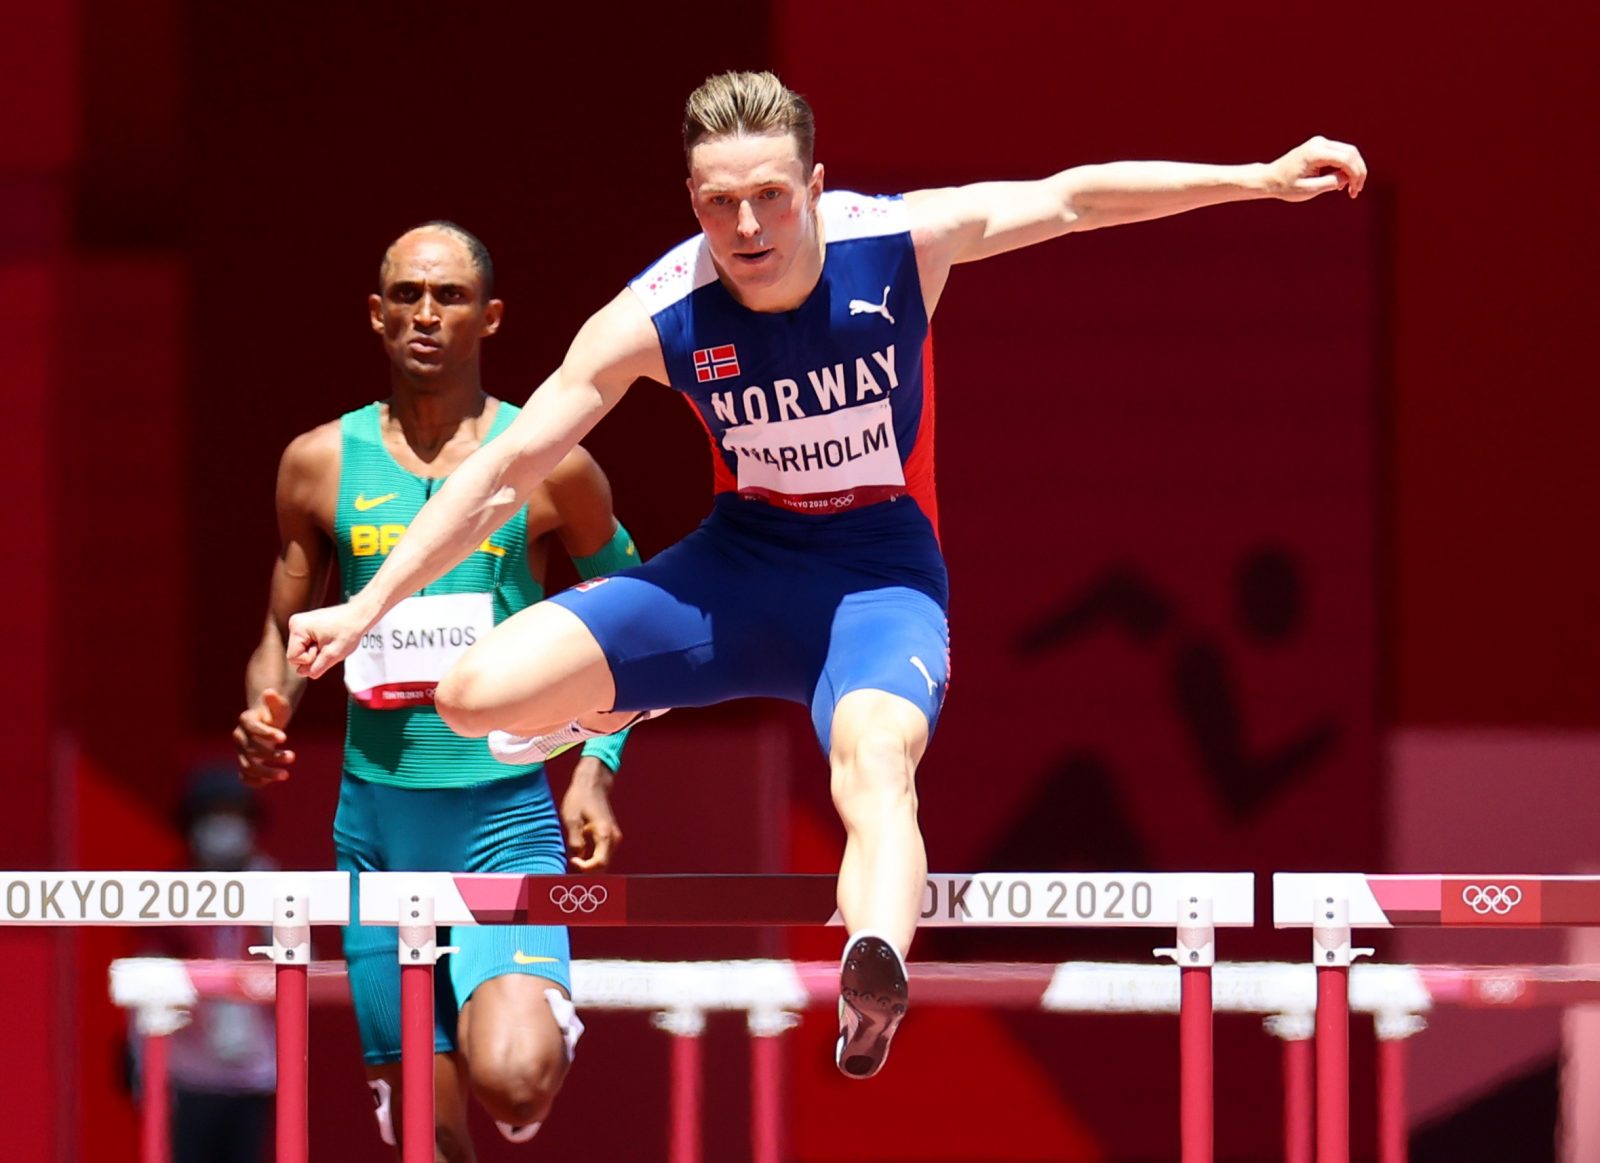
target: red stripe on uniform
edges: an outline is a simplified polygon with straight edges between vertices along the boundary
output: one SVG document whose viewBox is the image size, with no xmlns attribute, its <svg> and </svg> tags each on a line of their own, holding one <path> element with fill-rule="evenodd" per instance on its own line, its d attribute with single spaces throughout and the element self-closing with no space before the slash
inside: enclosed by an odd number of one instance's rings
<svg viewBox="0 0 1600 1163">
<path fill-rule="evenodd" d="M 713 469 L 713 489 L 714 495 L 737 490 L 737 481 L 722 457 L 722 452 L 717 439 L 710 429 L 700 410 L 687 394 L 680 394 L 682 399 L 689 405 L 692 413 L 706 434 L 711 449 Z"/>
<path fill-rule="evenodd" d="M 906 492 L 913 498 L 929 520 L 937 540 L 939 532 L 939 521 L 934 462 L 935 438 L 935 380 L 932 333 L 930 329 L 923 346 L 923 368 L 922 407 L 919 425 L 912 451 L 905 463 Z"/>
</svg>

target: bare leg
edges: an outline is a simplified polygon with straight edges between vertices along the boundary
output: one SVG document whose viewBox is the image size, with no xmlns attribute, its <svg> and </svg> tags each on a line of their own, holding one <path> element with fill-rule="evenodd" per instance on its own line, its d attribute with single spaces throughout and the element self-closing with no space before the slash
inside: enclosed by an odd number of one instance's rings
<svg viewBox="0 0 1600 1163">
<path fill-rule="evenodd" d="M 557 987 L 547 979 L 525 974 L 504 974 L 481 984 L 462 1008 L 458 1022 L 458 1036 L 473 1093 L 495 1121 L 518 1127 L 545 1121 L 570 1065 L 566 1045 L 544 990 Z"/>
<path fill-rule="evenodd" d="M 928 723 L 922 711 L 902 697 L 871 689 L 847 694 L 835 708 L 831 744 L 833 799 L 847 830 L 847 843 L 838 881 L 838 902 L 849 933 L 840 973 L 840 1034 L 835 1053 L 836 1064 L 847 1077 L 871 1079 L 882 1068 L 895 1032 L 906 1010 L 910 987 L 904 959 L 916 927 L 926 878 L 926 856 L 916 817 L 915 770 L 927 743 Z"/>
<path fill-rule="evenodd" d="M 458 1054 L 438 1053 L 435 1057 L 435 1163 L 477 1163 L 468 1131 L 465 1065 Z M 368 1079 L 385 1081 L 390 1089 L 391 1115 L 396 1144 L 395 1157 L 399 1159 L 403 1151 L 402 1068 L 400 1062 L 367 1068 Z"/>
<path fill-rule="evenodd" d="M 587 721 L 598 712 L 608 712 L 614 704 L 615 688 L 605 655 L 583 622 L 558 604 L 540 603 L 514 614 L 472 647 L 449 671 L 436 692 L 437 709 L 454 732 L 476 738 L 498 729 L 521 735 L 538 735 L 561 727 L 582 716 Z M 618 726 L 629 717 L 618 715 Z"/>
<path fill-rule="evenodd" d="M 919 917 L 927 872 L 926 854 L 918 823 L 914 773 L 928 742 L 928 722 L 922 711 L 903 697 L 876 690 L 856 690 L 838 703 L 833 719 L 830 756 L 833 800 L 848 834 L 838 882 L 838 903 L 849 933 L 867 929 L 885 936 L 903 956 L 908 950 Z"/>
</svg>

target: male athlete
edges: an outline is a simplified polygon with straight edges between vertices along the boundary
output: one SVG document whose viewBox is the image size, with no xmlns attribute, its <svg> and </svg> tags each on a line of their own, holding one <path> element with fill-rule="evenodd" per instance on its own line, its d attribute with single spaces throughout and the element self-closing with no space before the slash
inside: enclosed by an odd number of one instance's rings
<svg viewBox="0 0 1600 1163">
<path fill-rule="evenodd" d="M 1076 167 L 1041 180 L 983 183 L 882 198 L 823 192 L 824 167 L 813 162 L 814 121 L 805 102 L 770 74 L 730 73 L 711 78 L 688 99 L 684 131 L 690 202 L 702 231 L 651 266 L 581 328 L 559 369 L 543 384 L 506 436 L 466 462 L 424 512 L 375 579 L 346 605 L 293 620 L 288 659 L 304 676 L 324 674 L 398 598 L 450 566 L 521 501 L 639 377 L 667 383 L 690 398 L 713 443 L 718 492 L 712 513 L 696 532 L 645 566 L 518 614 L 467 653 L 439 688 L 440 713 L 507 756 L 554 747 L 661 707 L 701 705 L 744 695 L 780 696 L 807 704 L 831 765 L 833 799 L 848 833 L 837 896 L 850 936 L 843 956 L 837 1065 L 850 1077 L 868 1077 L 880 1069 L 907 998 L 904 956 L 917 923 L 927 864 L 917 823 L 914 773 L 937 718 L 947 678 L 946 577 L 933 523 L 932 381 L 924 383 L 924 339 L 951 267 L 1068 234 L 1257 197 L 1300 202 L 1340 188 L 1358 195 L 1367 172 L 1356 148 L 1316 137 L 1269 164 L 1222 166 L 1140 161 Z"/>
<path fill-rule="evenodd" d="M 608 482 L 595 462 L 576 445 L 559 457 L 547 478 L 482 532 L 461 564 L 397 603 L 369 630 L 345 664 L 349 701 L 343 777 L 334 828 L 338 866 L 353 873 L 372 869 L 564 873 L 568 854 L 541 764 L 499 765 L 483 742 L 452 733 L 434 706 L 434 688 L 453 661 L 497 624 L 540 600 L 552 534 L 587 578 L 638 562 L 632 541 L 613 516 Z M 356 593 L 377 571 L 429 497 L 478 449 L 504 437 L 519 409 L 485 394 L 480 381 L 480 344 L 500 327 L 504 304 L 493 296 L 491 259 L 479 239 L 451 223 L 429 223 L 398 238 L 384 256 L 369 316 L 390 357 L 390 398 L 313 429 L 291 442 L 281 460 L 276 499 L 282 538 L 263 635 L 245 671 L 248 705 L 234 734 L 244 779 L 258 786 L 286 778 L 294 759 L 284 732 L 306 681 L 284 665 L 289 616 L 317 605 L 335 559 L 345 595 Z M 564 1079 L 581 1026 L 569 1000 L 569 944 L 565 928 L 491 926 L 457 929 L 441 981 L 436 1038 L 437 1152 L 448 1163 L 471 1163 L 465 1096 L 468 1085 L 513 1142 L 532 1138 Z M 349 976 L 382 1135 L 397 1145 L 401 1034 L 396 929 L 354 925 L 343 930 Z M 586 744 L 562 804 L 567 844 L 581 869 L 603 869 L 621 836 L 607 798 L 621 749 L 620 734 Z"/>
</svg>

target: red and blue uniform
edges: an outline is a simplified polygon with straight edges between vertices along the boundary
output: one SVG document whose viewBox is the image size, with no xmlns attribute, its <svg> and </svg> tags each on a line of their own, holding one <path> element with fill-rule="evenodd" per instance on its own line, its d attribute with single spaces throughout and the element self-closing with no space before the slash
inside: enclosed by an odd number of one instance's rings
<svg viewBox="0 0 1600 1163">
<path fill-rule="evenodd" d="M 826 248 L 820 281 L 799 308 L 779 313 L 754 312 L 740 305 L 719 280 L 703 235 L 677 246 L 630 283 L 656 326 L 671 386 L 686 396 L 706 429 L 714 456 L 716 496 L 712 512 L 691 535 L 637 569 L 581 585 L 553 598 L 582 619 L 602 646 L 616 682 L 618 710 L 704 705 L 744 696 L 776 696 L 809 705 L 822 746 L 828 747 L 833 707 L 849 691 L 876 688 L 908 698 L 935 722 L 948 675 L 947 576 L 937 542 L 933 454 L 934 395 L 926 313 L 904 201 L 835 192 L 823 195 L 818 208 Z"/>
</svg>

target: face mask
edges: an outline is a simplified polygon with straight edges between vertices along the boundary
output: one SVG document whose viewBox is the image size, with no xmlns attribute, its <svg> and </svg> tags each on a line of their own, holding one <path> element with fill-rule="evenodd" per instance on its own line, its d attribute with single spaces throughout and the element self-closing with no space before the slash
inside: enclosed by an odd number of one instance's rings
<svg viewBox="0 0 1600 1163">
<path fill-rule="evenodd" d="M 240 816 L 229 813 L 204 816 L 197 820 L 191 829 L 189 837 L 196 863 L 206 868 L 241 868 L 253 850 L 253 830 L 250 824 Z"/>
</svg>

